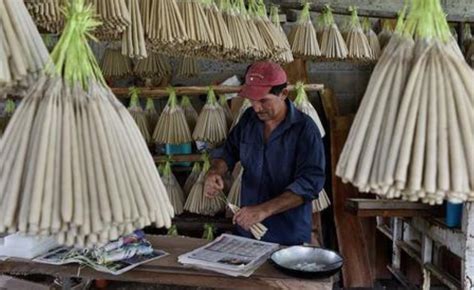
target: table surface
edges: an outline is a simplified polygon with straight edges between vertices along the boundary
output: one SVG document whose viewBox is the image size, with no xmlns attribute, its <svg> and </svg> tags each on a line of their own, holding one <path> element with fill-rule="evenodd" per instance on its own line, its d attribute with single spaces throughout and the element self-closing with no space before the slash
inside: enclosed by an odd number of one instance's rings
<svg viewBox="0 0 474 290">
<path fill-rule="evenodd" d="M 218 288 L 227 288 L 240 289 L 244 288 L 285 289 L 332 289 L 333 282 L 331 278 L 318 280 L 308 279 L 300 279 L 286 275 L 276 269 L 267 261 L 249 277 L 232 277 L 217 273 L 183 266 L 176 261 L 178 256 L 206 244 L 207 240 L 185 237 L 155 236 L 147 236 L 148 240 L 153 244 L 154 248 L 164 250 L 171 255 L 147 263 L 120 275 L 113 275 L 96 271 L 88 267 L 80 267 L 76 264 L 63 265 L 59 266 L 36 263 L 29 260 L 17 259 L 10 259 L 0 263 L 0 273 L 21 274 L 42 274 L 60 277 L 74 277 L 78 276 L 91 279 L 102 279 L 146 283 Z"/>
</svg>

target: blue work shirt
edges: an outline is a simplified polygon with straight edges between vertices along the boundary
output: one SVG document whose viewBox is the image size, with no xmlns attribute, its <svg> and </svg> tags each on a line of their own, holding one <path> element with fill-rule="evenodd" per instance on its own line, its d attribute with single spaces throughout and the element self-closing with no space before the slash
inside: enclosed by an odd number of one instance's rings
<svg viewBox="0 0 474 290">
<path fill-rule="evenodd" d="M 267 142 L 264 141 L 264 125 L 252 108 L 247 109 L 236 126 L 231 131 L 224 145 L 213 153 L 213 157 L 223 159 L 231 170 L 239 160 L 244 168 L 241 190 L 241 207 L 256 205 L 263 203 L 288 191 L 298 195 L 304 198 L 304 203 L 297 207 L 276 215 L 271 216 L 262 222 L 269 230 L 261 240 L 287 245 L 296 245 L 311 241 L 312 219 L 312 200 L 316 198 L 324 185 L 325 177 L 324 169 L 325 165 L 324 148 L 320 133 L 314 121 L 307 115 L 297 110 L 291 102 L 287 100 L 288 111 L 286 117 L 272 132 Z M 237 233 L 243 236 L 252 237 L 251 233 L 237 226 Z"/>
</svg>

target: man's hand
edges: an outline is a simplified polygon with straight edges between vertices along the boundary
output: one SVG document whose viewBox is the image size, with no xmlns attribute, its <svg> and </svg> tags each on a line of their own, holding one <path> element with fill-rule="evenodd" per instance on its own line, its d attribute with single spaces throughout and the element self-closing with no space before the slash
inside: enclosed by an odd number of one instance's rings
<svg viewBox="0 0 474 290">
<path fill-rule="evenodd" d="M 244 230 L 249 231 L 251 226 L 253 225 L 261 222 L 269 216 L 267 213 L 261 206 L 257 205 L 258 206 L 250 206 L 241 208 L 234 216 L 233 218 L 233 222 L 236 223 L 244 229 Z"/>
<path fill-rule="evenodd" d="M 211 170 L 207 173 L 204 186 L 204 192 L 205 196 L 211 198 L 216 197 L 219 193 L 223 191 L 224 187 L 224 183 L 223 179 L 221 175 L 214 171 Z"/>
</svg>

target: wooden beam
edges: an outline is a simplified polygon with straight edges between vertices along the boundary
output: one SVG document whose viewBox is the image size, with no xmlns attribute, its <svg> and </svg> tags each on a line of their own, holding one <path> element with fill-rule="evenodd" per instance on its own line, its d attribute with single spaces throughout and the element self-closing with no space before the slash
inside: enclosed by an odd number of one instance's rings
<svg viewBox="0 0 474 290">
<path fill-rule="evenodd" d="M 177 95 L 183 95 L 196 96 L 204 94 L 207 94 L 208 88 L 207 86 L 188 86 L 186 87 L 174 87 Z M 155 98 L 161 98 L 168 97 L 169 93 L 167 92 L 167 88 L 163 87 L 148 88 L 142 87 L 137 89 L 141 90 L 140 91 L 140 95 Z M 212 86 L 216 94 L 237 93 L 241 90 L 242 86 Z M 307 92 L 312 91 L 321 91 L 325 88 L 323 84 L 305 84 L 304 87 Z M 111 88 L 113 93 L 120 96 L 128 97 L 129 92 L 129 88 Z M 291 92 L 295 90 L 295 85 L 289 85 L 288 88 Z"/>
<path fill-rule="evenodd" d="M 357 10 L 358 16 L 362 17 L 381 18 L 386 18 L 395 19 L 398 15 L 398 11 L 384 11 L 379 9 L 359 8 Z M 467 22 L 474 23 L 474 16 L 468 16 L 460 14 L 451 14 L 453 13 L 447 15 L 448 22 Z M 344 15 L 352 15 L 348 8 L 348 6 L 330 5 L 333 14 Z M 283 9 L 290 9 L 301 10 L 303 6 L 302 6 L 301 2 L 282 2 L 279 6 Z M 310 7 L 310 11 L 315 12 L 322 12 L 325 8 L 326 4 L 312 3 Z"/>
<path fill-rule="evenodd" d="M 426 263 L 424 266 L 425 269 L 429 271 L 431 275 L 435 276 L 439 281 L 451 289 L 455 290 L 456 289 L 462 289 L 460 281 L 459 281 L 450 275 L 440 269 L 433 264 L 431 263 Z M 463 289 L 467 289 L 469 288 L 465 288 Z"/>
</svg>

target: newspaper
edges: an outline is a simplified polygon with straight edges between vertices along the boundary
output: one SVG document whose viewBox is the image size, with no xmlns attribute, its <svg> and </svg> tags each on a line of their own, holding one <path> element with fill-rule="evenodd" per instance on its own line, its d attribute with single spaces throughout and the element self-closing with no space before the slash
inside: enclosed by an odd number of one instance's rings
<svg viewBox="0 0 474 290">
<path fill-rule="evenodd" d="M 214 271 L 232 276 L 243 276 L 248 277 L 261 265 L 262 265 L 273 252 L 278 249 L 279 245 L 277 244 L 259 241 L 227 234 L 223 234 L 212 242 L 202 247 L 182 255 L 178 257 L 178 261 L 182 264 Z"/>
<path fill-rule="evenodd" d="M 33 261 L 40 263 L 56 265 L 61 265 L 74 263 L 78 263 L 82 265 L 86 265 L 98 271 L 109 273 L 115 275 L 119 275 L 132 269 L 142 264 L 167 256 L 169 254 L 160 250 L 154 250 L 150 253 L 146 254 L 138 255 L 125 259 L 119 261 L 115 261 L 102 264 L 99 263 L 96 258 L 92 255 L 92 251 L 88 252 L 80 251 L 74 249 L 70 247 L 61 247 L 53 250 L 44 255 L 34 259 Z"/>
</svg>

